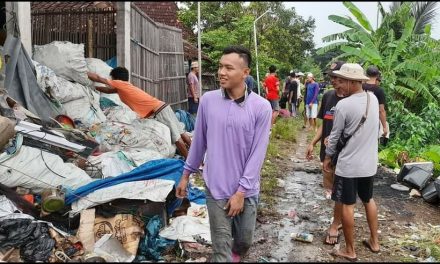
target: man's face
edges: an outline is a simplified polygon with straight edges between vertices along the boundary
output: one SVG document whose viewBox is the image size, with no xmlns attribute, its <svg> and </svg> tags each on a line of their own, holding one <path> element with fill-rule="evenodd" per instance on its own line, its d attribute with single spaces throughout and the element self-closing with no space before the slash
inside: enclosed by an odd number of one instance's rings
<svg viewBox="0 0 440 264">
<path fill-rule="evenodd" d="M 221 57 L 219 65 L 218 73 L 218 77 L 220 81 L 220 86 L 226 89 L 231 89 L 241 87 L 243 87 L 243 84 L 246 77 L 250 72 L 250 70 L 247 66 L 244 60 L 236 53 L 229 53 L 231 54 L 226 54 Z"/>
<path fill-rule="evenodd" d="M 197 67 L 193 67 L 193 69 L 197 74 L 199 72 L 199 68 Z"/>
<path fill-rule="evenodd" d="M 335 86 L 334 84 L 335 89 L 339 89 L 339 93 L 340 92 L 345 96 L 349 96 L 350 87 L 350 82 L 349 80 L 337 77 L 335 77 Z"/>
<path fill-rule="evenodd" d="M 307 81 L 312 82 L 313 78 L 314 77 L 308 76 L 307 77 Z"/>
</svg>

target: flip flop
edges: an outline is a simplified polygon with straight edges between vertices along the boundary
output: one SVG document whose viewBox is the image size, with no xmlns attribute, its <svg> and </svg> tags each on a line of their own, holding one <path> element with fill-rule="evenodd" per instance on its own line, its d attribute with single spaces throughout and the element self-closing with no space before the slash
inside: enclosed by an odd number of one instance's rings
<svg viewBox="0 0 440 264">
<path fill-rule="evenodd" d="M 327 234 L 324 240 L 324 243 L 330 245 L 332 245 L 339 244 L 339 240 L 340 236 L 339 230 L 337 235 L 330 235 L 330 232 L 327 232 Z M 327 241 L 328 239 L 326 238 L 336 238 L 336 239 L 335 243 L 328 243 Z"/>
<path fill-rule="evenodd" d="M 351 262 L 356 262 L 358 260 L 357 257 L 352 258 L 352 257 L 345 256 L 338 254 L 338 251 L 333 251 L 329 253 L 331 254 L 331 255 L 336 257 L 340 257 L 345 259 Z"/>
<path fill-rule="evenodd" d="M 381 250 L 376 250 L 376 251 L 372 249 L 372 248 L 369 242 L 367 241 L 369 240 L 364 240 L 363 239 L 362 244 L 368 248 L 372 253 L 379 253 L 380 251 Z"/>
</svg>

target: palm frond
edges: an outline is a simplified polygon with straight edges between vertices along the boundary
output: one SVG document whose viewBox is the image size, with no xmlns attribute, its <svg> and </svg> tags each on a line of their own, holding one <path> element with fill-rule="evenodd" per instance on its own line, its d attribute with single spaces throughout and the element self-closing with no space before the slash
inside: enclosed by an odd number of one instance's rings
<svg viewBox="0 0 440 264">
<path fill-rule="evenodd" d="M 352 2 L 344 1 L 343 3 L 344 5 L 351 13 L 357 20 L 359 23 L 359 24 L 363 26 L 365 30 L 369 31 L 369 32 L 373 31 L 373 29 L 370 23 L 364 13 L 361 12 L 358 7 L 355 6 Z"/>
<path fill-rule="evenodd" d="M 425 99 L 429 101 L 433 101 L 437 100 L 435 98 L 431 93 L 428 87 L 426 86 L 422 83 L 412 78 L 406 77 L 401 77 L 403 78 L 399 78 L 399 81 L 406 85 L 407 87 L 416 93 L 416 95 L 420 95 Z"/>
<path fill-rule="evenodd" d="M 350 29 L 345 31 L 344 32 L 332 34 L 324 37 L 323 36 L 322 40 L 325 44 L 325 42 L 331 42 L 340 39 L 347 39 L 347 37 L 348 35 L 353 33 L 356 32 L 354 29 Z"/>
<path fill-rule="evenodd" d="M 322 55 L 329 51 L 337 49 L 339 49 L 341 46 L 346 45 L 349 43 L 346 41 L 342 41 L 340 42 L 332 43 L 326 46 L 319 48 L 316 52 L 317 55 Z"/>
<path fill-rule="evenodd" d="M 394 87 L 394 91 L 403 96 L 406 98 L 410 99 L 410 100 L 414 98 L 415 96 L 415 92 L 412 90 L 406 87 L 399 85 L 395 85 Z"/>
<path fill-rule="evenodd" d="M 411 7 L 412 15 L 415 17 L 416 21 L 414 32 L 420 34 L 424 32 L 425 26 L 433 23 L 435 18 L 437 14 L 437 2 L 421 1 L 417 2 L 413 2 L 411 3 Z"/>
<path fill-rule="evenodd" d="M 356 30 L 367 32 L 362 26 L 358 24 L 349 17 L 344 17 L 336 15 L 330 15 L 329 14 L 328 19 L 334 22 L 342 25 L 352 29 L 358 29 Z"/>
</svg>

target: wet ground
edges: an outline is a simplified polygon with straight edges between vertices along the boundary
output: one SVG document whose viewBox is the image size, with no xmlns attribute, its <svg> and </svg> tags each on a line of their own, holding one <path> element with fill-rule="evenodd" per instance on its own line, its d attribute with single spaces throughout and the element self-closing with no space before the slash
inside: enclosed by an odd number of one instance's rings
<svg viewBox="0 0 440 264">
<path fill-rule="evenodd" d="M 333 202 L 325 199 L 321 185 L 322 179 L 320 164 L 318 158 L 310 162 L 304 159 L 304 154 L 307 143 L 307 133 L 299 134 L 298 143 L 295 147 L 291 156 L 276 161 L 286 174 L 279 179 L 279 189 L 274 194 L 278 200 L 274 213 L 259 215 L 253 246 L 248 256 L 243 261 L 248 262 L 343 262 L 347 260 L 333 257 L 329 254 L 333 248 L 345 244 L 342 232 L 339 245 L 333 246 L 324 244 L 325 235 L 332 218 Z M 393 240 L 412 235 L 418 226 L 435 225 L 440 224 L 440 207 L 424 202 L 422 198 L 410 198 L 408 192 L 402 192 L 391 189 L 390 185 L 396 183 L 396 175 L 390 170 L 380 167 L 374 183 L 374 198 L 378 206 L 380 238 L 382 248 L 380 254 L 373 254 L 360 243 L 369 237 L 369 230 L 362 204 L 358 201 L 355 211 L 355 236 L 358 261 L 377 262 L 381 261 L 388 262 L 402 261 L 403 257 L 414 253 L 407 252 L 395 243 L 389 243 Z M 309 243 L 292 240 L 289 235 L 293 232 L 307 232 L 314 236 L 313 242 Z M 260 204 L 263 209 L 265 204 Z"/>
</svg>

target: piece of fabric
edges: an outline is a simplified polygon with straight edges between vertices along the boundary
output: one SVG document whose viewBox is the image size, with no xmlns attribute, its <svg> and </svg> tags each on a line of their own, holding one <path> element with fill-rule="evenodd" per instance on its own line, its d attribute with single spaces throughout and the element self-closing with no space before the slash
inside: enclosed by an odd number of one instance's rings
<svg viewBox="0 0 440 264">
<path fill-rule="evenodd" d="M 267 99 L 270 100 L 276 100 L 280 98 L 279 95 L 279 85 L 280 83 L 278 78 L 274 75 L 269 75 L 264 81 L 264 83 L 267 88 L 268 93 L 267 94 Z"/>
<path fill-rule="evenodd" d="M 289 82 L 288 87 L 288 99 L 291 94 L 291 99 L 290 103 L 296 104 L 296 103 L 298 96 L 298 82 L 297 82 L 294 80 L 293 80 Z"/>
<path fill-rule="evenodd" d="M 279 99 L 274 100 L 276 99 L 272 100 L 268 100 L 271 106 L 271 109 L 274 111 L 278 111 L 280 110 Z"/>
<path fill-rule="evenodd" d="M 186 173 L 197 172 L 206 154 L 206 158 L 203 170 L 203 177 L 212 194 L 215 199 L 225 199 L 231 197 L 237 190 L 244 192 L 246 197 L 254 196 L 260 192 L 260 173 L 269 141 L 269 133 L 271 122 L 272 111 L 268 101 L 254 93 L 250 93 L 245 101 L 239 105 L 233 100 L 224 98 L 220 90 L 216 90 L 205 93 L 202 98 L 195 125 L 194 135 L 188 157 L 185 165 Z"/>
<path fill-rule="evenodd" d="M 65 201 L 67 205 L 71 204 L 81 198 L 97 190 L 119 184 L 124 182 L 128 182 L 153 179 L 164 179 L 173 180 L 176 188 L 183 172 L 183 161 L 175 159 L 161 159 L 159 160 L 153 160 L 142 165 L 129 172 L 113 178 L 108 178 L 94 181 L 73 191 L 69 191 L 66 196 Z"/>
<path fill-rule="evenodd" d="M 177 240 L 187 242 L 196 242 L 198 241 L 193 237 L 199 235 L 203 239 L 209 244 L 211 244 L 211 239 L 209 222 L 208 218 L 195 217 L 186 215 L 182 215 L 174 218 L 170 225 L 161 230 L 159 234 L 162 237 L 171 240 Z"/>
<path fill-rule="evenodd" d="M 258 93 L 258 88 L 254 79 L 252 75 L 248 75 L 245 79 L 245 82 L 247 86 L 248 90 L 252 91 L 256 93 Z"/>
<path fill-rule="evenodd" d="M 108 80 L 109 84 L 116 89 L 121 100 L 121 101 L 127 105 L 141 117 L 148 117 L 152 114 L 154 109 L 158 108 L 163 102 L 154 97 L 135 86 L 129 82 L 118 80 Z"/>
<path fill-rule="evenodd" d="M 175 113 L 179 121 L 183 123 L 185 125 L 185 129 L 187 132 L 191 132 L 194 130 L 194 126 L 195 120 L 194 116 L 190 114 L 190 113 L 183 110 L 176 110 Z"/>
<path fill-rule="evenodd" d="M 166 107 L 159 112 L 155 114 L 155 118 L 154 119 L 163 124 L 169 127 L 171 135 L 171 142 L 173 143 L 177 142 L 181 137 L 181 133 L 182 134 L 185 132 L 180 126 L 179 122 L 175 114 L 172 109 L 168 104 Z"/>
<path fill-rule="evenodd" d="M 257 213 L 257 208 L 259 200 L 258 196 L 249 197 L 244 199 L 244 207 L 243 212 L 232 218 L 228 216 L 228 210 L 224 210 L 224 209 L 229 199 L 224 199 L 218 200 L 213 198 L 208 189 L 207 190 L 207 205 L 209 217 L 209 221 L 213 252 L 212 262 L 231 262 L 232 258 L 231 253 L 235 253 L 241 256 L 244 256 L 252 245 L 254 235 Z"/>
<path fill-rule="evenodd" d="M 335 90 L 331 90 L 324 93 L 321 104 L 317 117 L 322 120 L 322 132 L 320 148 L 320 159 L 322 163 L 325 156 L 325 147 L 324 140 L 330 135 L 333 125 L 333 120 L 335 109 L 336 104 L 345 97 L 337 97 Z"/>
<path fill-rule="evenodd" d="M 138 253 L 136 257 L 135 262 L 148 261 L 148 260 L 159 261 L 164 259 L 161 255 L 163 251 L 172 246 L 176 243 L 176 241 L 167 239 L 159 236 L 159 232 L 162 227 L 160 216 L 156 215 L 150 219 L 145 224 L 145 236 L 141 241 L 139 245 Z"/>
<path fill-rule="evenodd" d="M 343 130 L 345 136 L 352 135 L 347 144 L 340 153 L 335 172 L 338 176 L 355 178 L 358 177 L 368 177 L 376 174 L 378 161 L 378 139 L 377 137 L 379 129 L 379 108 L 377 98 L 370 95 L 370 103 L 366 120 L 362 127 L 353 135 L 351 134 L 354 132 L 366 110 L 367 104 L 367 96 L 366 92 L 361 92 L 350 96 L 338 102 L 336 106 L 332 130 L 328 140 L 328 145 L 326 149 L 326 155 L 331 156 L 336 153 L 336 145 Z"/>
<path fill-rule="evenodd" d="M 23 46 L 20 38 L 17 38 L 11 35 L 8 35 L 5 41 L 3 54 L 9 56 L 9 60 L 5 67 L 5 76 L 4 85 L 8 92 L 8 95 L 29 111 L 37 115 L 41 119 L 46 122 L 52 122 L 50 118 L 54 118 L 58 115 L 63 113 L 63 109 L 61 107 L 57 107 L 39 87 L 36 76 L 35 68 L 30 57 Z"/>
</svg>

